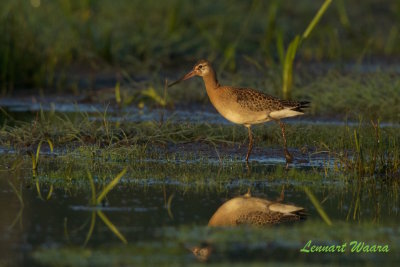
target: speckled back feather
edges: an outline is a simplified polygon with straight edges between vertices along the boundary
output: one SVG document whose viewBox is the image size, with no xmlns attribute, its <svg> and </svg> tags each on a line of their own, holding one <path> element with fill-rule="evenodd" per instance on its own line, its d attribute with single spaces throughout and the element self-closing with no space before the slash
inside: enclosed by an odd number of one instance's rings
<svg viewBox="0 0 400 267">
<path fill-rule="evenodd" d="M 236 220 L 236 224 L 240 225 L 242 224 L 249 225 L 262 226 L 282 223 L 287 222 L 299 221 L 300 220 L 306 218 L 301 214 L 303 213 L 294 213 L 286 214 L 278 212 L 273 212 L 253 211 L 255 212 L 250 212 L 246 214 L 240 215 Z"/>
<path fill-rule="evenodd" d="M 262 93 L 250 88 L 234 88 L 233 92 L 236 96 L 236 100 L 240 105 L 242 107 L 256 112 L 265 111 L 269 112 L 281 110 L 287 108 L 302 112 L 302 108 L 308 107 L 309 102 L 305 101 L 300 102 L 296 101 L 286 100 L 281 100 L 275 97 Z"/>
</svg>

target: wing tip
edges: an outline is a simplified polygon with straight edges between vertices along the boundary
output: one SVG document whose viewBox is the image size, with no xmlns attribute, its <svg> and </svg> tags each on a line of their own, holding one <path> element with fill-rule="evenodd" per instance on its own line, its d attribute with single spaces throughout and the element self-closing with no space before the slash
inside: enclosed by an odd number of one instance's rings
<svg viewBox="0 0 400 267">
<path fill-rule="evenodd" d="M 309 101 L 300 101 L 292 110 L 303 113 L 306 112 L 302 109 L 306 109 L 310 107 L 311 102 Z"/>
</svg>

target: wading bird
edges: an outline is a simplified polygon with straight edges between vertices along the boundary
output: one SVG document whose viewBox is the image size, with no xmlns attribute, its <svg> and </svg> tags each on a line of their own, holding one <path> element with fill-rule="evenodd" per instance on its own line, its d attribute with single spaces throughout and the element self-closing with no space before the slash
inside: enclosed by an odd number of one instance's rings
<svg viewBox="0 0 400 267">
<path fill-rule="evenodd" d="M 202 76 L 205 85 L 207 93 L 212 104 L 221 115 L 228 120 L 234 123 L 243 125 L 248 128 L 249 143 L 246 158 L 247 163 L 253 147 L 253 135 L 251 129 L 252 125 L 271 121 L 275 121 L 280 125 L 284 144 L 284 150 L 286 161 L 286 166 L 294 160 L 287 149 L 287 145 L 285 133 L 285 127 L 281 119 L 300 115 L 304 114 L 303 108 L 310 106 L 308 101 L 299 101 L 282 100 L 255 90 L 250 88 L 238 88 L 230 86 L 226 86 L 220 85 L 217 79 L 216 74 L 209 61 L 205 60 L 200 60 L 191 71 L 178 80 L 170 84 L 169 87 L 195 76 Z"/>
</svg>

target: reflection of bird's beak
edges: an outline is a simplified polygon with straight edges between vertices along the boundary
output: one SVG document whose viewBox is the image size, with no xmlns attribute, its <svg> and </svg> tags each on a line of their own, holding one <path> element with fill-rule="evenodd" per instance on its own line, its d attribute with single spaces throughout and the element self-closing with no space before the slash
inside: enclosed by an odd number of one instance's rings
<svg viewBox="0 0 400 267">
<path fill-rule="evenodd" d="M 196 75 L 195 71 L 193 69 L 192 71 L 188 73 L 176 81 L 168 85 L 168 87 L 170 87 L 180 82 L 188 79 Z"/>
</svg>

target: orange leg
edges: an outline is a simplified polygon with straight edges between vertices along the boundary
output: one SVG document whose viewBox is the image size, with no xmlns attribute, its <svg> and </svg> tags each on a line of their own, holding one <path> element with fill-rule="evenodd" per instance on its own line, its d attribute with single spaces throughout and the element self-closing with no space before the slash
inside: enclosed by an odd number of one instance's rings
<svg viewBox="0 0 400 267">
<path fill-rule="evenodd" d="M 286 162 L 286 167 L 288 167 L 288 164 L 293 162 L 293 158 L 289 152 L 287 148 L 287 144 L 285 132 L 285 127 L 284 123 L 279 120 L 276 122 L 278 122 L 281 128 L 283 140 L 284 142 L 284 150 Z"/>
<path fill-rule="evenodd" d="M 283 185 L 280 195 L 276 200 L 276 202 L 282 202 L 284 199 L 285 185 Z"/>
<path fill-rule="evenodd" d="M 248 151 L 246 157 L 246 162 L 248 162 L 249 157 L 251 153 L 253 146 L 253 137 L 251 129 L 251 126 L 246 126 L 248 129 L 249 140 Z"/>
</svg>

